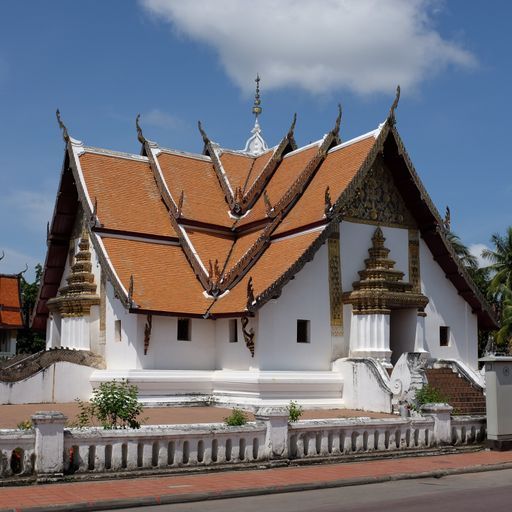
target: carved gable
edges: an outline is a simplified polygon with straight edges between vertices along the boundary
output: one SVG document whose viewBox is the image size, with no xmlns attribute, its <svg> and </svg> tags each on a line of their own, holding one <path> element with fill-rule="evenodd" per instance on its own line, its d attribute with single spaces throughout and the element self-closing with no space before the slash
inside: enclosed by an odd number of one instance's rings
<svg viewBox="0 0 512 512">
<path fill-rule="evenodd" d="M 383 225 L 384 226 L 413 228 L 417 227 L 414 219 L 407 208 L 403 199 L 396 187 L 390 172 L 382 163 L 376 162 L 367 175 L 361 186 L 356 189 L 353 197 L 346 208 L 344 219 L 367 223 Z"/>
</svg>

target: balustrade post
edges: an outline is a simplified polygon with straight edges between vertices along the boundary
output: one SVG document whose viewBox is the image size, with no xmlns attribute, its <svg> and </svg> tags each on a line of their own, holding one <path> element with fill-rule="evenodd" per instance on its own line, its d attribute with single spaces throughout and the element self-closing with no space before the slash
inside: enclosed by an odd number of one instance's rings
<svg viewBox="0 0 512 512">
<path fill-rule="evenodd" d="M 434 420 L 433 439 L 431 444 L 438 445 L 447 444 L 451 444 L 452 437 L 451 426 L 451 413 L 454 409 L 449 404 L 443 403 L 430 403 L 422 406 L 421 411 L 423 415 L 432 417 Z"/>
<path fill-rule="evenodd" d="M 64 465 L 64 426 L 67 419 L 61 412 L 50 411 L 48 412 L 38 412 L 32 416 L 32 421 L 35 431 L 35 471 L 39 480 L 56 480 L 63 477 Z"/>
<path fill-rule="evenodd" d="M 289 458 L 288 433 L 288 423 L 289 413 L 287 408 L 283 407 L 265 407 L 259 409 L 255 415 L 256 421 L 263 421 L 266 425 L 266 433 L 265 442 L 266 456 L 270 459 L 285 458 Z"/>
</svg>

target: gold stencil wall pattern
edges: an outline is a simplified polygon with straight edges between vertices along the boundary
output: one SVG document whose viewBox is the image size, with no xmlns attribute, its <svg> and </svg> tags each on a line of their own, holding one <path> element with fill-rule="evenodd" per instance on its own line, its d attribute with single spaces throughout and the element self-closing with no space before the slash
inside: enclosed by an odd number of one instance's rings
<svg viewBox="0 0 512 512">
<path fill-rule="evenodd" d="M 330 309 L 331 327 L 331 336 L 343 336 L 343 306 L 342 299 L 341 276 L 340 249 L 339 230 L 339 225 L 334 232 L 330 236 L 328 240 L 328 254 L 329 276 Z"/>
<path fill-rule="evenodd" d="M 417 292 L 421 291 L 420 262 L 419 249 L 419 231 L 416 229 L 409 229 L 408 234 L 408 246 L 409 268 L 409 281 L 413 286 L 413 291 Z"/>
</svg>

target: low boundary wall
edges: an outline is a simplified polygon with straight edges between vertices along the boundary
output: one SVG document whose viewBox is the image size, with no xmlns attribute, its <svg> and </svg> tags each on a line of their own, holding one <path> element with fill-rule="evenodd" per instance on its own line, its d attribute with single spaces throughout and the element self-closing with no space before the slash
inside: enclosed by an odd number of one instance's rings
<svg viewBox="0 0 512 512">
<path fill-rule="evenodd" d="M 359 418 L 345 419 L 308 420 L 289 423 L 287 409 L 259 409 L 255 421 L 239 427 L 229 427 L 221 423 L 189 425 L 147 426 L 140 429 L 106 430 L 98 428 L 72 429 L 64 428 L 66 419 L 61 413 L 53 412 L 38 413 L 32 417 L 34 428 L 28 431 L 14 430 L 0 430 L 0 478 L 35 475 L 39 480 L 58 479 L 67 474 L 85 474 L 196 467 L 278 460 L 307 459 L 370 452 L 380 452 L 429 448 L 442 445 L 467 445 L 480 443 L 486 438 L 486 417 L 451 417 L 445 406 L 426 410 L 423 416 L 414 418 L 378 419 Z"/>
</svg>

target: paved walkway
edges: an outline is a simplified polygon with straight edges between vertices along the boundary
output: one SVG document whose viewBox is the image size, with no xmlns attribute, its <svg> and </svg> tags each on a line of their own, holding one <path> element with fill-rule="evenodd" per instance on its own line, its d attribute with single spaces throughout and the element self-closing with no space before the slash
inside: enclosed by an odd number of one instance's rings
<svg viewBox="0 0 512 512">
<path fill-rule="evenodd" d="M 231 409 L 216 407 L 159 407 L 155 408 L 145 408 L 141 417 L 148 419 L 144 423 L 149 425 L 162 424 L 187 424 L 217 422 L 223 422 L 225 417 L 229 416 Z M 0 405 L 0 428 L 15 428 L 21 422 L 29 419 L 37 411 L 59 411 L 68 417 L 68 422 L 73 422 L 79 411 L 78 405 L 74 403 L 50 403 L 46 404 Z M 351 417 L 359 417 L 363 416 L 374 418 L 392 417 L 397 418 L 393 415 L 346 409 L 332 409 L 328 410 L 313 410 L 305 411 L 302 417 L 304 419 L 313 419 Z M 254 415 L 248 414 L 250 421 Z"/>
<path fill-rule="evenodd" d="M 202 474 L 124 479 L 39 485 L 26 487 L 0 487 L 0 512 L 7 510 L 21 512 L 36 510 L 40 512 L 48 510 L 95 510 L 109 508 L 125 508 L 131 506 L 143 506 L 230 497 L 364 484 L 384 481 L 499 469 L 512 468 L 512 452 L 499 452 L 482 451 L 459 454 L 403 458 L 358 462 L 316 465 L 256 470 L 221 472 Z"/>
</svg>

